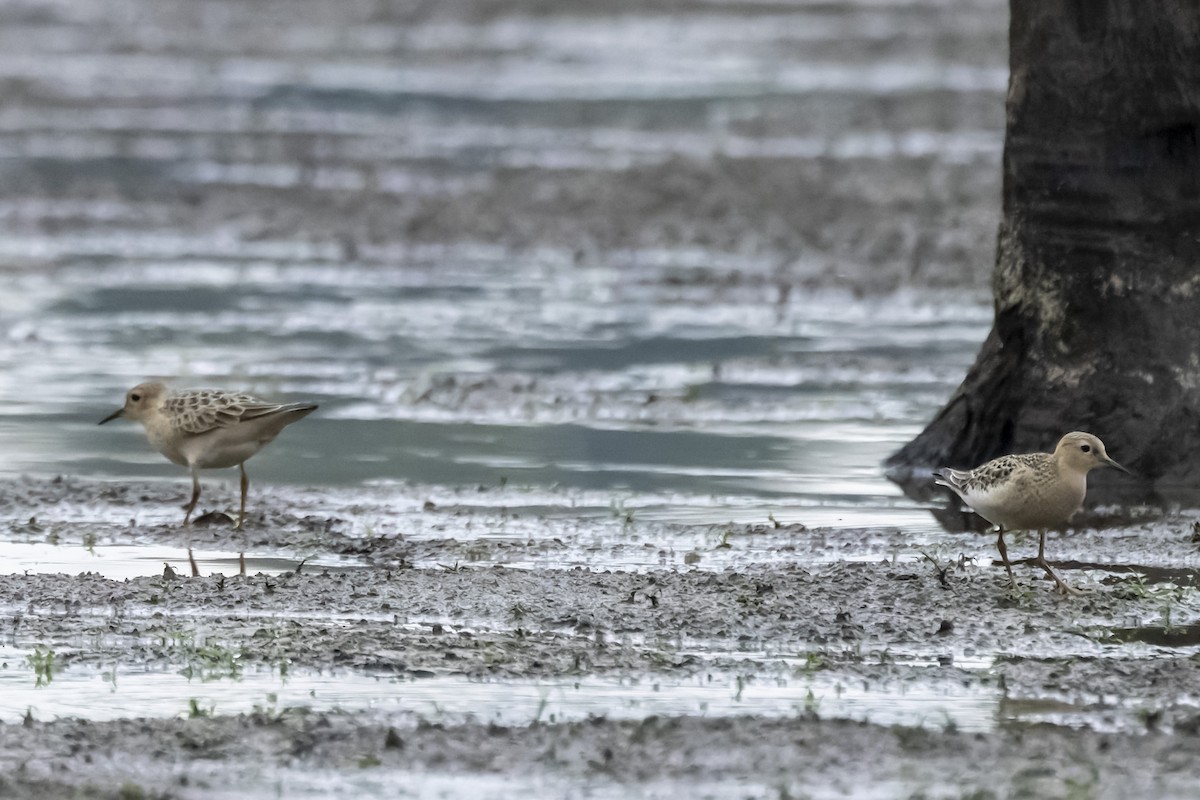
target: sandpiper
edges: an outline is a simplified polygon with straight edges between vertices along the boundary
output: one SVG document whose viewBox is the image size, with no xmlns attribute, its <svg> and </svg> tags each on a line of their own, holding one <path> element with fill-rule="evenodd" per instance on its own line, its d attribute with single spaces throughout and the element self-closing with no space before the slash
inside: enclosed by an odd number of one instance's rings
<svg viewBox="0 0 1200 800">
<path fill-rule="evenodd" d="M 998 533 L 997 546 L 1011 582 L 1016 586 L 1004 539 L 1005 530 L 1039 530 L 1039 551 L 1033 563 L 1045 570 L 1061 593 L 1075 592 L 1055 574 L 1044 558 L 1045 529 L 1062 527 L 1081 505 L 1086 493 L 1086 477 L 1091 468 L 1111 467 L 1130 472 L 1108 456 L 1100 439 L 1089 433 L 1072 431 L 1061 438 L 1053 453 L 1014 454 L 999 457 L 971 470 L 944 469 L 934 472 L 936 482 L 951 489 L 975 512 L 994 525 Z"/>
<path fill-rule="evenodd" d="M 184 526 L 188 525 L 201 493 L 199 469 L 239 467 L 241 475 L 241 500 L 236 529 L 243 530 L 249 481 L 243 463 L 273 440 L 284 427 L 303 418 L 319 407 L 312 403 L 277 404 L 264 401 L 243 393 L 209 389 L 172 391 L 162 382 L 147 382 L 134 387 L 126 393 L 124 406 L 102 420 L 101 425 L 119 417 L 125 417 L 142 423 L 150 443 L 171 462 L 190 468 L 193 484 L 191 500 L 183 506 L 185 510 Z M 189 544 L 188 555 L 193 577 L 199 573 Z M 245 574 L 244 552 L 239 554 L 240 574 Z"/>
</svg>

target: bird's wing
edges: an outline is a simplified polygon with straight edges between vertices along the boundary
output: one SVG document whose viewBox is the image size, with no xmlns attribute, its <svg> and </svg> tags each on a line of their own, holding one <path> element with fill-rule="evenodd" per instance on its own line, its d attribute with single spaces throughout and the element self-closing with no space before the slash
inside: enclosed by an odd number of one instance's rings
<svg viewBox="0 0 1200 800">
<path fill-rule="evenodd" d="M 165 401 L 163 408 L 172 418 L 179 429 L 189 434 L 201 434 L 215 429 L 231 427 L 239 422 L 267 415 L 284 407 L 280 404 L 268 403 L 247 394 L 214 390 L 195 390 L 176 393 Z"/>
<path fill-rule="evenodd" d="M 935 482 L 953 490 L 966 500 L 968 496 L 976 497 L 989 494 L 999 484 L 1009 484 L 1024 485 L 1034 476 L 1041 465 L 1051 455 L 1042 453 L 1004 455 L 971 470 L 959 470 L 951 468 L 943 468 L 935 473 Z"/>
</svg>

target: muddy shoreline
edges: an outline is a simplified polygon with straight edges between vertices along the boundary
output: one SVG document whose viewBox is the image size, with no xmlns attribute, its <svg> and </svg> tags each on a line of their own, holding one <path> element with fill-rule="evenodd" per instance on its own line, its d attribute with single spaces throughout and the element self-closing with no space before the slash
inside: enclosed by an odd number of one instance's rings
<svg viewBox="0 0 1200 800">
<path fill-rule="evenodd" d="M 1048 558 L 1085 595 L 1063 598 L 1026 565 L 1014 591 L 991 561 L 994 545 L 941 497 L 901 497 L 877 466 L 931 417 L 969 367 L 990 320 L 987 290 L 998 223 L 1008 14 L 1003 1 L 890 3 L 684 2 L 597 4 L 514 0 L 387 7 L 371 0 L 30 2 L 1 11 L 0 271 L 17 289 L 0 293 L 0 610 L 0 796 L 19 798 L 515 797 L 810 798 L 1192 797 L 1200 774 L 1195 512 L 1100 506 L 1048 543 Z M 187 476 L 152 453 L 138 431 L 95 426 L 127 388 L 151 376 L 321 403 L 321 411 L 254 459 L 248 529 L 179 526 Z M 227 476 L 206 475 L 201 511 L 227 511 L 236 500 Z M 200 558 L 202 577 L 184 575 L 186 546 Z M 1119 502 L 1100 475 L 1093 502 Z M 1013 557 L 1031 554 L 1033 542 L 1014 536 Z M 251 576 L 236 576 L 237 551 L 246 550 Z"/>
<path fill-rule="evenodd" d="M 397 727 L 343 714 L 289 712 L 182 721 L 128 720 L 100 724 L 76 721 L 0 727 L 0 791 L 12 798 L 234 797 L 255 787 L 324 797 L 323 780 L 331 773 L 350 773 L 357 788 L 400 797 L 440 796 L 419 784 L 486 798 L 529 793 L 560 797 L 814 797 L 919 796 L 957 798 L 1048 797 L 1192 797 L 1200 771 L 1200 738 L 1195 736 L 1119 735 L 1044 726 L 979 734 L 809 719 L 763 720 L 750 717 L 707 720 L 694 717 L 617 722 L 602 720 L 508 728 L 476 724 Z"/>
<path fill-rule="evenodd" d="M 171 718 L 90 721 L 40 718 L 35 711 L 1 724 L 6 794 L 15 797 L 214 797 L 365 778 L 382 788 L 413 773 L 450 780 L 447 792 L 536 790 L 562 796 L 837 796 L 924 792 L 939 797 L 1056 796 L 1086 786 L 1093 796 L 1187 797 L 1200 769 L 1196 754 L 1200 716 L 1194 693 L 1196 642 L 1190 626 L 1197 613 L 1189 517 L 1143 524 L 1138 536 L 1156 543 L 1163 572 L 1124 563 L 1124 528 L 1073 531 L 1056 543 L 1064 553 L 1086 547 L 1090 561 L 1056 561 L 1068 579 L 1091 590 L 1081 597 L 1061 597 L 1026 566 L 1014 592 L 990 561 L 990 536 L 970 534 L 932 544 L 912 533 L 881 557 L 853 561 L 855 534 L 793 526 L 772 530 L 774 546 L 789 556 L 737 567 L 652 570 L 523 569 L 485 564 L 425 568 L 399 567 L 394 553 L 339 570 L 308 568 L 272 575 L 153 576 L 114 581 L 98 575 L 11 574 L 0 577 L 1 637 L 16 654 L 4 670 L 37 679 L 31 654 L 52 651 L 58 680 L 120 667 L 114 691 L 143 671 L 193 674 L 231 683 L 257 671 L 376 677 L 381 697 L 403 694 L 425 681 L 458 680 L 481 686 L 564 681 L 663 682 L 664 686 L 737 678 L 737 685 L 807 687 L 809 702 L 759 713 L 621 719 L 621 714 L 550 721 L 530 706 L 527 722 L 490 723 L 467 714 L 274 707 L 264 697 L 261 711 L 223 714 L 221 708 L 181 710 Z M 878 699 L 924 691 L 957 692 L 990 711 L 962 725 L 950 717 L 898 725 L 835 720 L 842 687 L 862 686 Z M 249 530 L 251 543 L 313 547 L 311 521 L 268 501 Z M 33 498 L 102 493 L 104 482 L 26 480 L 5 486 L 7 515 Z M 344 520 L 326 519 L 319 535 L 324 548 L 371 551 Z M 173 526 L 115 531 L 95 525 L 98 536 L 151 537 L 182 545 L 189 534 Z M 761 546 L 762 527 L 747 526 L 714 542 L 712 552 Z M 112 498 L 163 500 L 170 487 L 137 484 L 113 488 Z M 687 527 L 632 522 L 628 538 L 647 542 Z M 450 514 L 465 528 L 478 511 L 449 507 L 427 512 Z M 813 560 L 840 536 L 843 561 Z M 398 538 L 375 542 L 381 551 L 418 546 Z M 39 525 L 53 526 L 52 506 L 39 510 Z M 873 753 L 866 767 L 854 755 Z"/>
</svg>

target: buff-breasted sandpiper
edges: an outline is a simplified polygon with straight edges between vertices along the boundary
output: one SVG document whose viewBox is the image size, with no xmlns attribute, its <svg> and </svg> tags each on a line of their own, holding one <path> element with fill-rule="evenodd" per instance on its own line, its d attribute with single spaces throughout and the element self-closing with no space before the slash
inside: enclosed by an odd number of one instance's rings
<svg viewBox="0 0 1200 800">
<path fill-rule="evenodd" d="M 100 425 L 122 416 L 142 423 L 151 445 L 172 462 L 190 468 L 193 484 L 191 500 L 183 506 L 185 510 L 184 526 L 188 525 L 201 493 L 199 474 L 200 469 L 239 467 L 241 476 L 241 499 L 236 529 L 243 529 L 249 480 L 243 463 L 275 438 L 284 427 L 303 418 L 319 407 L 312 403 L 277 404 L 261 400 L 244 393 L 209 389 L 174 391 L 161 382 L 147 382 L 134 387 L 126 393 L 124 406 L 102 420 Z M 188 554 L 193 575 L 198 575 L 198 570 L 189 545 Z M 239 557 L 240 573 L 245 574 L 244 552 Z"/>
<path fill-rule="evenodd" d="M 936 482 L 951 489 L 975 512 L 995 526 L 998 532 L 997 546 L 1011 582 L 1016 586 L 1004 539 L 1005 530 L 1037 530 L 1039 534 L 1039 554 L 1032 562 L 1043 569 L 1054 581 L 1058 590 L 1066 594 L 1074 591 L 1055 574 L 1044 558 L 1045 530 L 1063 527 L 1085 498 L 1087 473 L 1096 467 L 1111 467 L 1130 472 L 1108 456 L 1100 439 L 1089 433 L 1072 431 L 1061 438 L 1053 453 L 1018 454 L 1002 456 L 971 470 L 944 469 L 934 472 Z"/>
</svg>

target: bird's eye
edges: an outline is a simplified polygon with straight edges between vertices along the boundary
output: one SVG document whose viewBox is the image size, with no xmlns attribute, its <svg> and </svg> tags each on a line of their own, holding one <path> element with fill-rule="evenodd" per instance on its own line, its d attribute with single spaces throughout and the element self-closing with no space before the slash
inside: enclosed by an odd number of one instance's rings
<svg viewBox="0 0 1200 800">
<path fill-rule="evenodd" d="M 1085 445 L 1081 445 L 1081 450 L 1086 453 L 1091 452 L 1091 447 L 1087 444 L 1083 444 Z"/>
<path fill-rule="evenodd" d="M 141 394 L 132 394 L 130 397 L 131 400 L 135 402 L 139 402 L 141 398 Z"/>
</svg>

